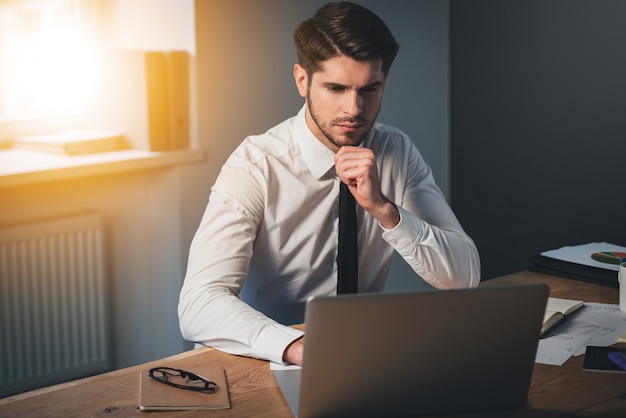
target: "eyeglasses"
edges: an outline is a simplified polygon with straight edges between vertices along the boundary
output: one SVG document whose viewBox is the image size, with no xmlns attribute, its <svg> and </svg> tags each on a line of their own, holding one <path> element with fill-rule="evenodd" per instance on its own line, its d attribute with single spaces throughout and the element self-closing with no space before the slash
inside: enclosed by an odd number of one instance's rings
<svg viewBox="0 0 626 418">
<path fill-rule="evenodd" d="M 184 370 L 165 367 L 157 367 L 149 370 L 149 377 L 160 382 L 177 388 L 195 391 L 199 391 L 214 392 L 218 390 L 218 385 L 214 382 L 208 379 L 193 373 Z"/>
</svg>

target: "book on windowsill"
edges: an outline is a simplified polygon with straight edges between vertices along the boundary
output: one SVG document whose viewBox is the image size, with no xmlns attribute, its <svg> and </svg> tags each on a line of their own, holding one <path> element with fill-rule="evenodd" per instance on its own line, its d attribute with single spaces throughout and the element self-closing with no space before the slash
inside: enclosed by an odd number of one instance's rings
<svg viewBox="0 0 626 418">
<path fill-rule="evenodd" d="M 542 328 L 541 331 L 541 336 L 545 336 L 548 332 L 561 323 L 569 316 L 583 306 L 583 301 L 557 298 L 553 297 L 549 297 L 548 300 Z"/>
<path fill-rule="evenodd" d="M 146 411 L 208 410 L 227 409 L 231 407 L 227 383 L 224 369 L 218 366 L 205 365 L 201 366 L 194 366 L 192 372 L 215 382 L 218 386 L 218 390 L 214 392 L 206 392 L 187 390 L 174 387 L 168 385 L 152 379 L 149 376 L 149 370 L 142 371 L 140 377 L 140 398 L 139 409 Z"/>
<path fill-rule="evenodd" d="M 45 151 L 49 151 L 71 155 L 82 155 L 114 151 L 127 148 L 127 142 L 125 136 L 119 132 L 102 130 L 86 130 L 78 129 L 76 130 L 66 130 L 48 134 L 21 136 L 16 137 L 13 142 L 13 145 L 19 147 Z"/>
</svg>

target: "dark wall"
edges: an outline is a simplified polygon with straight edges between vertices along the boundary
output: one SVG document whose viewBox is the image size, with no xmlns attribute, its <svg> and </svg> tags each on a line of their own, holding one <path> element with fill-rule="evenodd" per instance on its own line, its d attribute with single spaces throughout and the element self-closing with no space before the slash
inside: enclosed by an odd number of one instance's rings
<svg viewBox="0 0 626 418">
<path fill-rule="evenodd" d="M 626 245 L 626 0 L 575 1 L 571 0 L 452 0 L 450 4 L 451 110 L 451 195 L 453 207 L 466 230 L 475 240 L 480 252 L 483 266 L 483 280 L 527 268 L 529 256 L 548 249 L 597 241 Z"/>
</svg>

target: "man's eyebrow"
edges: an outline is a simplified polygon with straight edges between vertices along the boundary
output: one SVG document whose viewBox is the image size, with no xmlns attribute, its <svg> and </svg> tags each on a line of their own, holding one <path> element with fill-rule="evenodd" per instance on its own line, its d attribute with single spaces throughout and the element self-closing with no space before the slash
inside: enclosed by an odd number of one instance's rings
<svg viewBox="0 0 626 418">
<path fill-rule="evenodd" d="M 333 82 L 323 82 L 322 85 L 326 87 L 331 87 L 335 88 L 339 87 L 342 88 L 346 88 L 348 87 L 339 83 Z"/>
<path fill-rule="evenodd" d="M 321 84 L 325 87 L 338 88 L 348 88 L 348 86 L 339 83 L 333 82 L 324 82 Z M 381 81 L 375 81 L 371 83 L 370 83 L 359 88 L 360 89 L 368 88 L 377 87 L 383 84 L 383 82 Z"/>
<path fill-rule="evenodd" d="M 368 88 L 381 86 L 384 83 L 381 81 L 375 81 L 373 82 L 368 84 L 362 87 L 363 88 Z"/>
</svg>

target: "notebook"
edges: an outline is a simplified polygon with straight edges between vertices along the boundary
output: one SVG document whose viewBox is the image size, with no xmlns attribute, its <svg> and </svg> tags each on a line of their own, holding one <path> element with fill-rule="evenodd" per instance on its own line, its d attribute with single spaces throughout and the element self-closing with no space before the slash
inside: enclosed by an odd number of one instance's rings
<svg viewBox="0 0 626 418">
<path fill-rule="evenodd" d="M 230 409 L 230 401 L 227 381 L 223 367 L 204 364 L 198 366 L 194 366 L 193 372 L 199 375 L 215 382 L 218 389 L 214 392 L 210 392 L 186 390 L 173 387 L 154 380 L 149 377 L 149 370 L 142 370 L 140 373 L 140 392 L 139 409 L 146 411 L 171 411 L 194 410 Z"/>
<path fill-rule="evenodd" d="M 461 290 L 345 295 L 312 299 L 308 302 L 306 312 L 303 368 L 296 370 L 275 370 L 274 375 L 294 415 L 300 418 L 317 416 L 366 417 L 386 417 L 479 412 L 519 408 L 526 403 L 549 289 L 545 284 L 498 286 Z"/>
</svg>

